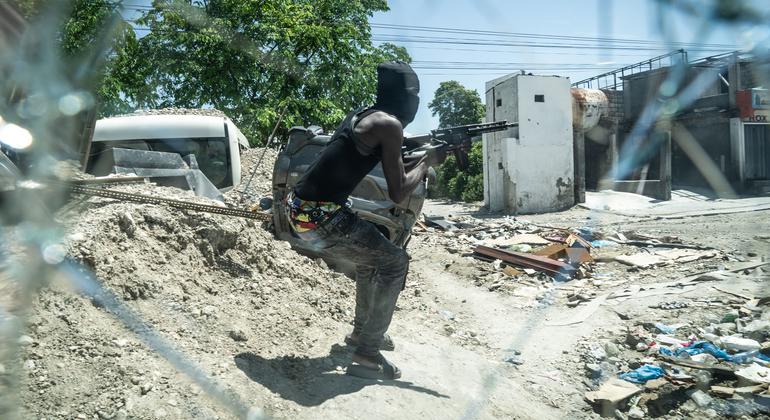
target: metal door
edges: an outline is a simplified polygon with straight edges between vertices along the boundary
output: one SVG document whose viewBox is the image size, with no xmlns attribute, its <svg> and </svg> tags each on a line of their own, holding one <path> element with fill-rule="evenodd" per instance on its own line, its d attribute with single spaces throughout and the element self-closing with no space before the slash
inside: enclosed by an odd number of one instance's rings
<svg viewBox="0 0 770 420">
<path fill-rule="evenodd" d="M 747 124 L 744 126 L 745 150 L 745 172 L 747 180 L 766 180 L 770 179 L 770 124 Z"/>
</svg>

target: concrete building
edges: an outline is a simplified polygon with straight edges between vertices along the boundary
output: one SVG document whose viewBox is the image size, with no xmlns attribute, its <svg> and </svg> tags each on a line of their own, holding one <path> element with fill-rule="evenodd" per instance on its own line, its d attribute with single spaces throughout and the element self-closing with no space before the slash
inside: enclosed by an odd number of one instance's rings
<svg viewBox="0 0 770 420">
<path fill-rule="evenodd" d="M 606 126 L 615 137 L 613 167 L 622 167 L 612 185 L 614 189 L 640 193 L 662 199 L 669 199 L 671 188 L 690 187 L 707 188 L 724 197 L 737 193 L 761 193 L 770 191 L 770 100 L 767 90 L 770 65 L 751 56 L 729 53 L 688 62 L 686 52 L 682 50 L 575 83 L 575 87 L 601 89 L 607 94 L 611 108 L 618 110 Z M 604 149 L 586 141 L 587 189 L 598 186 L 592 168 L 606 163 L 610 147 Z M 635 129 L 648 106 L 657 103 L 665 104 L 658 117 L 643 133 Z M 688 89 L 698 95 L 682 95 Z"/>
<path fill-rule="evenodd" d="M 575 204 L 573 157 L 572 102 L 569 79 L 563 77 L 516 74 L 505 76 L 486 83 L 486 121 L 500 121 L 519 122 L 518 129 L 484 135 L 483 145 L 484 155 L 484 190 L 485 204 L 493 211 L 503 211 L 515 214 L 539 213 L 563 210 Z"/>
</svg>

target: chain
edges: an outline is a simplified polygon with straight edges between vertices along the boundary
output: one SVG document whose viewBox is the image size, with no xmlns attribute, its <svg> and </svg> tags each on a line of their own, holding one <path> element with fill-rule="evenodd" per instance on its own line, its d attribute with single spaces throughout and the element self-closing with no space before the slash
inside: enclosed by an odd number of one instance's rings
<svg viewBox="0 0 770 420">
<path fill-rule="evenodd" d="M 248 210 L 238 209 L 201 204 L 178 200 L 124 192 L 108 189 L 94 188 L 77 185 L 71 185 L 67 187 L 74 193 L 109 198 L 124 201 L 146 204 L 163 205 L 180 209 L 219 214 L 261 220 L 268 220 L 271 216 L 266 213 L 253 212 Z"/>
</svg>

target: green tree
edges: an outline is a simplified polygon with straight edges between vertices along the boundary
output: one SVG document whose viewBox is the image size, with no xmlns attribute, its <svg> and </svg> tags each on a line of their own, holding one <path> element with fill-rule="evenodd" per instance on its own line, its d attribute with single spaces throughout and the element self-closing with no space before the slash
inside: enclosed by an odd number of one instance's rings
<svg viewBox="0 0 770 420">
<path fill-rule="evenodd" d="M 112 114 L 132 109 L 132 97 L 128 93 L 139 93 L 148 89 L 140 71 L 142 60 L 138 50 L 138 42 L 133 28 L 120 16 L 121 0 L 79 0 L 52 2 L 41 0 L 11 0 L 16 8 L 29 24 L 36 27 L 38 31 L 42 28 L 55 34 L 59 55 L 57 59 L 63 73 L 69 74 L 72 89 L 84 89 L 94 91 L 101 114 Z M 52 31 L 48 26 L 52 23 L 56 26 Z"/>
<path fill-rule="evenodd" d="M 153 91 L 130 92 L 128 96 L 137 100 L 137 104 L 150 107 L 215 107 L 227 113 L 253 142 L 259 142 L 269 134 L 282 109 L 286 109 L 283 126 L 316 124 L 333 129 L 350 109 L 373 102 L 376 83 L 376 64 L 381 61 L 396 59 L 411 61 L 406 49 L 392 45 L 373 46 L 368 18 L 376 12 L 388 10 L 386 0 L 211 0 L 203 2 L 184 0 L 154 0 L 152 8 L 137 23 L 150 29 L 149 33 L 139 40 L 141 55 L 151 66 L 146 81 Z"/>
<path fill-rule="evenodd" d="M 467 202 L 483 200 L 483 175 L 482 171 L 483 159 L 482 146 L 480 142 L 474 142 L 468 156 L 469 167 L 463 172 L 458 167 L 454 156 L 449 156 L 445 162 L 438 168 L 437 173 L 436 185 L 430 190 L 433 197 L 467 201 Z M 447 81 L 441 83 L 434 95 L 434 99 L 428 105 L 434 116 L 439 116 L 439 127 L 443 128 L 460 125 L 472 124 L 481 122 L 484 118 L 485 108 L 477 91 L 466 88 L 456 81 Z"/>
<path fill-rule="evenodd" d="M 439 117 L 439 128 L 443 128 L 460 125 L 479 123 L 484 118 L 485 108 L 476 89 L 467 89 L 458 82 L 453 80 L 442 82 L 435 92 L 434 98 L 428 105 L 431 110 L 433 115 Z"/>
</svg>

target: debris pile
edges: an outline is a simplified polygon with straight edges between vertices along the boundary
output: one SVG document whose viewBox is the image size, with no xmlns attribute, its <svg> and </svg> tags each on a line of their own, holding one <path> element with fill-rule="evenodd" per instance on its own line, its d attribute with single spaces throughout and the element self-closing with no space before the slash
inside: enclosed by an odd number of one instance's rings
<svg viewBox="0 0 770 420">
<path fill-rule="evenodd" d="M 584 343 L 583 351 L 588 391 L 584 396 L 603 416 L 637 418 L 656 417 L 674 415 L 712 418 L 717 416 L 732 417 L 770 415 L 770 300 L 770 296 L 740 298 L 736 296 L 729 299 L 728 304 L 714 304 L 701 308 L 702 323 L 688 322 L 637 321 L 625 330 L 625 336 L 602 342 Z"/>
<path fill-rule="evenodd" d="M 225 199 L 227 203 L 237 206 L 250 206 L 259 203 L 260 199 L 266 197 L 272 197 L 272 186 L 271 182 L 274 163 L 277 157 L 278 153 L 275 149 L 258 147 L 244 150 L 241 153 L 241 184 L 234 189 L 225 194 Z"/>
<path fill-rule="evenodd" d="M 484 262 L 477 264 L 476 284 L 493 290 L 508 291 L 521 294 L 534 287 L 534 294 L 540 297 L 555 284 L 566 291 L 567 306 L 576 307 L 597 297 L 601 288 L 618 286 L 623 283 L 632 284 L 625 294 L 618 292 L 606 297 L 621 300 L 640 291 L 655 294 L 655 285 L 645 286 L 643 278 L 656 276 L 643 272 L 650 269 L 664 270 L 656 275 L 672 273 L 677 276 L 689 272 L 700 272 L 718 269 L 714 264 L 705 266 L 700 262 L 727 258 L 721 252 L 707 247 L 685 244 L 678 237 L 667 235 L 657 237 L 632 231 L 617 232 L 606 234 L 590 228 L 566 229 L 538 225 L 511 217 L 496 219 L 478 219 L 470 216 L 448 217 L 425 216 L 424 222 L 419 222 L 414 231 L 416 235 L 424 235 L 422 241 L 429 245 L 440 245 L 451 253 L 477 259 Z M 681 306 L 678 302 L 671 302 L 671 309 Z M 568 285 L 562 282 L 572 280 Z"/>
</svg>

